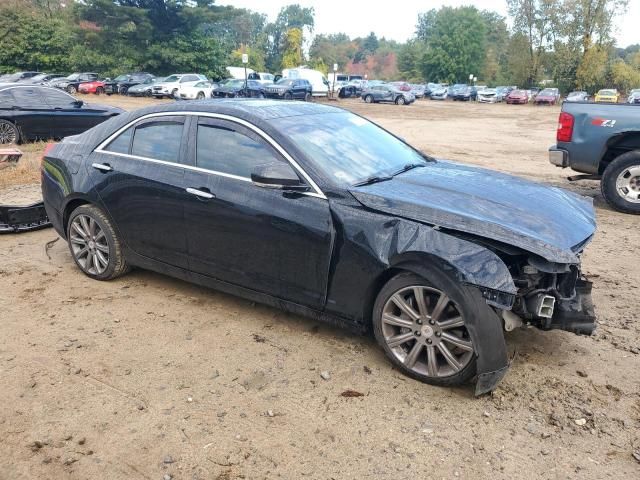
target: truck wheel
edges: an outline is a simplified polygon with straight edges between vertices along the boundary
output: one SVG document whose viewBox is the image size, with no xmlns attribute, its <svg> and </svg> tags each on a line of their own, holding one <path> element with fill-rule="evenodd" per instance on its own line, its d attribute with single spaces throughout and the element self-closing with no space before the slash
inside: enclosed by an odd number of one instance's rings
<svg viewBox="0 0 640 480">
<path fill-rule="evenodd" d="M 608 165 L 603 174 L 601 184 L 601 189 L 604 199 L 615 209 L 625 213 L 640 214 L 640 151 L 632 151 L 619 156 Z"/>
<path fill-rule="evenodd" d="M 471 305 L 459 284 L 442 273 L 433 272 L 433 278 L 427 279 L 412 273 L 402 273 L 391 279 L 380 291 L 373 309 L 373 326 L 375 337 L 392 363 L 406 375 L 430 384 L 444 386 L 461 384 L 471 379 L 476 373 L 476 354 L 465 320 L 487 305 Z"/>
</svg>

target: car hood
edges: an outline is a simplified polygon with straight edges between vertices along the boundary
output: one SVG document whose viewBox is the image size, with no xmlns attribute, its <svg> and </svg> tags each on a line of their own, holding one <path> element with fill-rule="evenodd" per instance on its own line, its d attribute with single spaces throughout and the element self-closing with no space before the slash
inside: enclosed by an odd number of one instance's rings
<svg viewBox="0 0 640 480">
<path fill-rule="evenodd" d="M 385 213 L 403 217 L 441 227 L 471 234 L 509 244 L 538 255 L 551 262 L 564 263 L 579 263 L 577 255 L 596 230 L 594 210 L 591 200 L 558 188 L 545 186 L 516 177 L 484 169 L 437 160 L 424 168 L 417 168 L 399 175 L 388 181 L 361 187 L 353 187 L 349 190 L 355 198 L 366 207 Z"/>
</svg>

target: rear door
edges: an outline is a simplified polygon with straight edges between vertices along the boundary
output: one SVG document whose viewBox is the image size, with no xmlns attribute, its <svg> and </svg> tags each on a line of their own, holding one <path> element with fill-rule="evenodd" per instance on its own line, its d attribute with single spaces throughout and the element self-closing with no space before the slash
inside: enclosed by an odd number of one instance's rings
<svg viewBox="0 0 640 480">
<path fill-rule="evenodd" d="M 249 179 L 254 166 L 271 162 L 288 162 L 270 143 L 250 129 L 231 121 L 202 117 L 192 126 L 194 139 L 190 157 L 198 170 L 186 170 L 186 184 L 194 194 L 185 205 L 185 217 L 191 270 L 237 285 L 315 308 L 321 308 L 324 304 L 332 241 L 332 225 L 328 202 L 325 198 L 256 186 Z"/>
<path fill-rule="evenodd" d="M 157 261 L 184 268 L 188 267 L 186 238 L 184 230 L 184 204 L 187 199 L 184 183 L 184 168 L 181 163 L 186 146 L 185 127 L 185 116 L 163 116 L 143 120 L 125 130 L 101 149 L 96 149 L 87 165 L 95 188 L 105 209 L 113 219 L 126 245 L 137 254 Z"/>
</svg>

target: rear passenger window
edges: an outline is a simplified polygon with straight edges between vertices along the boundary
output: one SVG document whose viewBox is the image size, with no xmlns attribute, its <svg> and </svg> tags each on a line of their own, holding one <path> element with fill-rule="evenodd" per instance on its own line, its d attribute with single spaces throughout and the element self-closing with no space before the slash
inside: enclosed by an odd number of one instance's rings
<svg viewBox="0 0 640 480">
<path fill-rule="evenodd" d="M 43 100 L 37 88 L 21 87 L 18 88 L 13 88 L 12 91 L 15 101 L 15 105 L 20 107 L 43 108 Z"/>
<path fill-rule="evenodd" d="M 134 128 L 130 127 L 109 143 L 105 149 L 106 151 L 123 154 L 129 154 L 130 146 Z"/>
<path fill-rule="evenodd" d="M 183 127 L 183 122 L 165 121 L 159 121 L 144 124 L 136 127 L 131 150 L 132 155 L 171 162 L 178 163 Z"/>
<path fill-rule="evenodd" d="M 250 178 L 252 172 L 256 166 L 275 161 L 282 161 L 270 147 L 262 142 L 238 132 L 218 126 L 199 124 L 198 128 L 196 150 L 196 163 L 198 167 L 214 171 L 233 175 L 245 178 Z"/>
</svg>

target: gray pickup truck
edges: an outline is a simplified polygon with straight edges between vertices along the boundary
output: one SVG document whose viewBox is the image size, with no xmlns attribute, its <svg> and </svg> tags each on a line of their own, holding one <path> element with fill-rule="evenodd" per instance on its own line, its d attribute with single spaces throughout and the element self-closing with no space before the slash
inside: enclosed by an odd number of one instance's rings
<svg viewBox="0 0 640 480">
<path fill-rule="evenodd" d="M 640 214 L 640 105 L 630 104 L 601 104 L 582 102 L 570 103 L 564 102 L 559 118 L 556 144 L 549 149 L 549 159 L 552 164 L 564 168 L 568 167 L 584 174 L 568 177 L 571 181 L 584 179 L 601 180 L 601 191 L 606 201 L 615 209 L 627 213 Z"/>
</svg>

